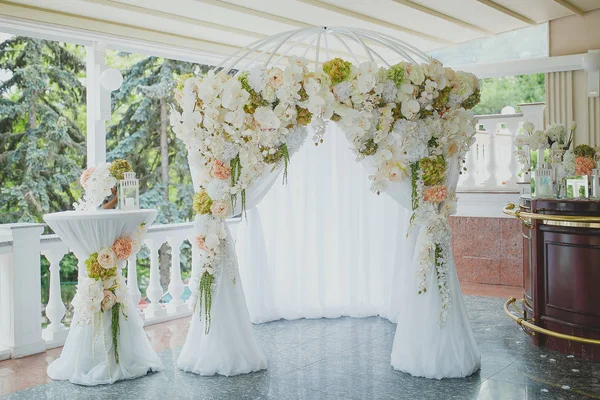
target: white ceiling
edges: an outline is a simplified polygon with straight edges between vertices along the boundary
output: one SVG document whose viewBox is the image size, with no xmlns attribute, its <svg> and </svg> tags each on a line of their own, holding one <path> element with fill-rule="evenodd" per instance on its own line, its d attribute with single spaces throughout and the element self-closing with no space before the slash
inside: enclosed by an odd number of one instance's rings
<svg viewBox="0 0 600 400">
<path fill-rule="evenodd" d="M 266 36 L 303 27 L 339 25 L 368 29 L 390 34 L 425 51 L 448 46 L 488 35 L 492 35 L 567 16 L 600 8 L 600 0 L 237 0 L 8 0 L 0 0 L 0 14 L 11 5 L 23 5 L 33 15 L 41 10 L 50 11 L 60 17 L 61 22 L 75 15 L 92 29 L 100 23 L 109 23 L 123 31 L 132 27 L 181 39 L 183 46 L 191 41 L 196 41 L 201 44 L 193 47 L 202 48 L 202 44 L 222 53 L 232 53 L 237 49 Z M 332 52 L 342 55 L 347 51 L 338 43 L 330 43 Z M 18 16 L 27 18 L 27 13 L 22 13 Z"/>
</svg>

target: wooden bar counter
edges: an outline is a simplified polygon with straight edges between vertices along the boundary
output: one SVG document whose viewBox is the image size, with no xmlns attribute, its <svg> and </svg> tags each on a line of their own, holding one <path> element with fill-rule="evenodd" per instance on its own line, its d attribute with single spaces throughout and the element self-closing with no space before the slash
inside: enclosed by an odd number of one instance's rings
<svg viewBox="0 0 600 400">
<path fill-rule="evenodd" d="M 524 320 L 538 327 L 551 331 L 547 334 L 537 332 L 532 336 L 535 344 L 569 354 L 600 362 L 600 344 L 570 340 L 560 337 L 566 335 L 587 339 L 600 340 L 600 201 L 541 199 L 532 199 L 522 198 L 516 216 L 523 221 L 524 259 L 523 257 L 524 277 Z M 523 328 L 531 334 L 533 330 L 527 328 L 524 323 Z"/>
</svg>

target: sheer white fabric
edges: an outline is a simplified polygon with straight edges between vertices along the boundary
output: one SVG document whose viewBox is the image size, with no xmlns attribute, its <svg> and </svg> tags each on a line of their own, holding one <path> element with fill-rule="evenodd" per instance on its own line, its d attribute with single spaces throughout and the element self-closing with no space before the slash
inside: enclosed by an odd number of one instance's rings
<svg viewBox="0 0 600 400">
<path fill-rule="evenodd" d="M 229 229 L 227 227 L 226 248 L 225 255 L 216 269 L 211 315 L 210 331 L 206 335 L 204 316 L 200 316 L 198 312 L 194 312 L 184 346 L 177 361 L 178 367 L 183 370 L 202 375 L 212 375 L 217 374 L 230 376 L 257 371 L 267 367 L 266 357 L 256 341 L 250 319 L 238 268 L 234 242 Z M 247 208 L 251 208 L 261 201 L 276 179 L 282 168 L 272 171 L 268 171 L 251 185 L 247 190 Z M 199 154 L 193 152 L 188 155 L 192 177 L 196 190 L 200 190 L 195 178 L 198 172 L 194 166 L 201 165 L 198 161 Z M 242 210 L 239 198 L 236 205 L 237 214 Z"/>
<path fill-rule="evenodd" d="M 316 147 L 308 142 L 291 160 L 287 185 L 281 185 L 278 180 L 257 208 L 249 210 L 247 220 L 243 219 L 238 229 L 236 248 L 251 318 L 256 323 L 284 318 L 288 319 L 328 317 L 381 315 L 393 320 L 402 306 L 395 300 L 398 294 L 393 288 L 398 277 L 394 262 L 396 255 L 412 254 L 417 236 L 406 237 L 410 213 L 385 195 L 378 196 L 370 192 L 368 174 L 356 160 L 344 136 L 332 123 L 327 131 L 324 143 Z"/>
<path fill-rule="evenodd" d="M 120 316 L 120 333 L 118 337 L 119 363 L 114 360 L 111 330 L 111 313 L 103 313 L 100 324 L 96 332 L 93 325 L 72 324 L 61 356 L 49 365 L 47 373 L 50 378 L 58 380 L 68 380 L 73 383 L 89 386 L 112 383 L 119 380 L 136 378 L 145 375 L 150 371 L 158 371 L 164 369 L 161 361 L 150 345 L 143 328 L 143 322 L 136 308 L 129 299 L 126 305 L 126 317 Z M 156 210 L 121 211 L 113 210 L 85 212 L 71 211 L 44 215 L 44 219 L 48 224 L 75 253 L 80 258 L 87 258 L 90 254 L 111 246 L 116 238 L 122 236 L 131 237 L 142 223 L 149 225 L 153 222 L 157 214 Z M 88 275 L 82 270 L 84 276 Z"/>
<path fill-rule="evenodd" d="M 371 167 L 367 161 L 357 164 L 343 134 L 333 125 L 329 128 L 324 143 L 317 148 L 306 144 L 292 160 L 287 186 L 275 185 L 255 210 L 251 210 L 239 228 L 237 242 L 241 276 L 247 291 L 247 300 L 252 321 L 256 323 L 282 318 L 290 319 L 327 317 L 380 315 L 398 324 L 391 362 L 394 368 L 419 376 L 434 378 L 467 376 L 480 368 L 480 356 L 466 313 L 454 265 L 450 264 L 449 283 L 452 294 L 452 305 L 445 328 L 438 328 L 440 300 L 434 279 L 429 279 L 427 293 L 419 295 L 416 273 L 420 263 L 415 254 L 421 239 L 418 226 L 406 237 L 411 213 L 410 180 L 392 184 L 385 195 L 376 196 L 369 190 L 368 171 Z M 459 170 L 453 168 L 448 177 L 448 186 L 455 189 Z"/>
</svg>

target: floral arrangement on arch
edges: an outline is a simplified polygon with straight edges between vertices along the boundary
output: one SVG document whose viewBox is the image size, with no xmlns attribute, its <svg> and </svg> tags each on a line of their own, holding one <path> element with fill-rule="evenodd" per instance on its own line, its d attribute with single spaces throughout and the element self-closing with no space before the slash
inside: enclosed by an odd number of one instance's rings
<svg viewBox="0 0 600 400">
<path fill-rule="evenodd" d="M 123 179 L 125 172 L 133 172 L 133 168 L 128 161 L 122 159 L 118 159 L 111 162 L 107 162 L 101 163 L 94 167 L 90 167 L 84 170 L 80 177 L 80 183 L 84 190 L 83 197 L 73 204 L 76 211 L 95 211 L 105 198 L 111 194 L 111 189 L 117 185 L 118 181 Z"/>
<path fill-rule="evenodd" d="M 77 287 L 77 291 L 72 303 L 74 307 L 74 323 L 81 325 L 94 324 L 94 337 L 92 341 L 93 347 L 98 339 L 102 341 L 108 360 L 109 356 L 107 350 L 107 339 L 105 335 L 103 313 L 111 312 L 111 338 L 115 362 L 119 364 L 118 337 L 120 328 L 119 319 L 120 313 L 126 318 L 125 310 L 128 293 L 126 282 L 122 272 L 128 258 L 139 251 L 143 243 L 142 241 L 146 231 L 146 226 L 142 223 L 132 237 L 119 237 L 113 242 L 112 246 L 104 248 L 90 255 L 85 261 L 87 277 L 80 278 Z"/>
<path fill-rule="evenodd" d="M 386 189 L 389 183 L 410 179 L 412 187 L 413 222 L 423 226 L 426 231 L 426 243 L 422 250 L 419 291 L 424 292 L 431 270 L 435 272 L 441 299 L 440 326 L 444 323 L 451 304 L 446 273 L 450 256 L 450 229 L 446 220 L 455 207 L 455 193 L 444 183 L 452 163 L 460 163 L 474 139 L 475 121 L 471 110 L 479 101 L 479 83 L 474 75 L 445 68 L 436 60 L 420 65 L 403 62 L 386 69 L 368 61 L 357 66 L 338 58 L 326 62 L 316 71 L 309 70 L 305 59 L 289 56 L 289 66 L 285 68 L 254 69 L 234 76 L 211 71 L 204 77 L 188 77 L 176 89 L 177 106 L 172 109 L 170 118 L 174 132 L 186 145 L 189 154 L 199 152 L 201 157 L 187 157 L 191 160 L 201 159 L 201 165 L 193 164 L 199 186 L 193 202 L 198 232 L 195 245 L 204 253 L 204 264 L 199 276 L 193 277 L 190 286 L 205 318 L 207 334 L 210 326 L 210 312 L 215 275 L 222 260 L 226 235 L 223 219 L 245 210 L 246 190 L 257 178 L 282 166 L 285 180 L 290 157 L 303 143 L 307 135 L 307 125 L 312 129 L 315 146 L 323 141 L 327 120 L 336 122 L 345 133 L 358 160 L 370 157 L 376 166 L 376 172 L 370 176 L 372 190 L 378 194 Z"/>
</svg>

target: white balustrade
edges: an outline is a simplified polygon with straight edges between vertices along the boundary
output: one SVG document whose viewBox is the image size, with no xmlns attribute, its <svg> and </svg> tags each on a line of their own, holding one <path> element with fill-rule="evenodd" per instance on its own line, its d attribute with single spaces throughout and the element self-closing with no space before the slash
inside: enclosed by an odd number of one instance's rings
<svg viewBox="0 0 600 400">
<path fill-rule="evenodd" d="M 172 298 L 167 307 L 167 311 L 171 314 L 175 314 L 186 311 L 189 307 L 183 301 L 181 297 L 183 294 L 185 287 L 181 278 L 180 257 L 180 248 L 184 239 L 177 236 L 169 236 L 168 241 L 171 248 L 172 259 L 171 260 L 171 265 L 170 282 L 168 287 L 168 291 Z"/>
<path fill-rule="evenodd" d="M 146 292 L 150 303 L 144 311 L 146 319 L 157 319 L 166 315 L 166 309 L 161 305 L 160 301 L 163 295 L 163 290 L 160 283 L 159 256 L 159 250 L 162 244 L 153 239 L 146 239 L 145 243 L 150 253 L 150 280 Z"/>
<path fill-rule="evenodd" d="M 132 303 L 138 306 L 141 300 L 141 291 L 139 290 L 137 274 L 137 254 L 131 254 L 127 261 L 127 286 L 128 290 Z"/>
<path fill-rule="evenodd" d="M 50 324 L 43 330 L 42 335 L 47 344 L 47 347 L 56 347 L 63 344 L 68 334 L 68 330 L 62 322 L 63 317 L 65 316 L 66 308 L 62 301 L 62 295 L 60 277 L 60 263 L 64 256 L 69 253 L 69 248 L 59 240 L 55 240 L 40 251 L 50 263 L 49 269 L 50 273 L 49 280 L 49 299 L 45 309 L 47 318 Z"/>
<path fill-rule="evenodd" d="M 479 115 L 474 144 L 466 156 L 466 170 L 462 175 L 458 184 L 458 191 L 463 192 L 518 192 L 519 173 L 521 169 L 516 157 L 515 138 L 525 121 L 533 122 L 537 129 L 544 129 L 543 123 L 544 103 L 533 103 L 531 104 L 520 104 L 521 113 L 507 114 Z"/>
</svg>

